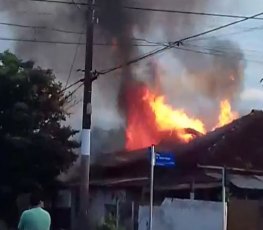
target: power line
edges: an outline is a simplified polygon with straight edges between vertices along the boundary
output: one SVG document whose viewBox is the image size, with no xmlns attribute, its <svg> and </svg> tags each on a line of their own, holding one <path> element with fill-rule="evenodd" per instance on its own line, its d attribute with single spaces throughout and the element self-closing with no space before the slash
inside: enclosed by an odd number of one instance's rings
<svg viewBox="0 0 263 230">
<path fill-rule="evenodd" d="M 56 41 L 44 40 L 30 39 L 18 38 L 14 38 L 0 37 L 0 40 L 5 41 L 21 42 L 38 43 L 54 44 L 71 45 L 85 45 L 85 42 L 66 41 Z M 155 44 L 127 44 L 128 47 L 128 45 L 138 47 L 152 47 L 163 46 L 160 44 L 161 45 Z M 92 45 L 97 46 L 109 46 L 111 47 L 115 45 L 112 43 L 95 43 Z"/>
<path fill-rule="evenodd" d="M 163 51 L 167 49 L 167 46 L 164 46 L 166 47 L 160 49 L 156 49 L 137 58 L 129 61 L 123 64 L 117 65 L 119 66 L 113 67 L 111 68 L 106 70 L 102 70 L 98 72 L 99 74 L 104 75 L 119 69 L 124 67 L 138 62 L 144 59 L 154 55 Z"/>
<path fill-rule="evenodd" d="M 224 52 L 223 53 L 227 51 L 232 53 L 236 53 L 239 54 L 241 53 L 237 50 L 233 49 L 230 48 L 232 47 L 227 46 L 211 47 L 203 45 L 196 45 L 191 43 L 187 43 L 187 47 L 191 47 L 204 49 L 209 50 L 220 52 Z M 242 50 L 244 51 L 254 53 L 262 54 L 263 52 L 262 50 L 243 49 Z M 186 45 L 185 43 L 184 45 Z"/>
<path fill-rule="evenodd" d="M 16 11 L 10 10 L 9 12 L 12 14 L 26 14 L 39 15 L 37 16 L 42 15 L 48 15 L 48 16 L 52 15 L 52 13 L 41 11 L 28 11 L 22 10 L 22 11 L 20 10 Z"/>
<path fill-rule="evenodd" d="M 58 32 L 62 33 L 75 34 L 79 35 L 80 34 L 84 34 L 84 32 L 67 30 L 65 29 L 55 28 L 43 26 L 27 25 L 15 23 L 4 22 L 0 22 L 0 25 L 15 27 L 22 28 L 26 28 L 36 30 L 46 30 Z M 260 30 L 263 29 L 263 27 L 261 26 L 256 26 L 258 27 L 247 28 L 243 29 L 240 31 L 233 32 L 221 35 L 219 35 L 216 37 L 221 36 L 219 37 L 225 36 L 238 35 L 236 34 L 244 33 L 256 30 Z M 132 40 L 145 42 L 151 44 L 163 44 L 163 42 L 153 42 L 146 39 L 136 38 L 132 38 Z M 211 37 L 207 37 L 195 39 L 192 41 L 195 41 L 211 39 L 215 38 L 215 36 L 209 36 Z"/>
<path fill-rule="evenodd" d="M 4 22 L 0 22 L 0 25 L 16 27 L 23 28 L 33 29 L 36 30 L 36 29 L 39 30 L 47 30 L 59 32 L 73 34 L 83 34 L 83 32 L 72 31 L 63 29 L 49 27 L 43 26 L 39 26 L 27 25 L 15 23 Z"/>
<path fill-rule="evenodd" d="M 261 64 L 263 63 L 263 61 L 247 59 L 239 57 L 235 55 L 230 55 L 219 50 L 211 49 L 204 49 L 209 51 L 209 52 L 200 50 L 191 49 L 186 47 L 187 48 L 179 47 L 173 47 L 173 48 L 184 51 L 191 52 L 199 54 L 209 55 L 223 57 L 221 58 L 228 56 L 242 60 L 246 61 L 253 62 Z M 71 92 L 69 97 L 76 93 L 76 92 L 83 84 L 83 79 L 81 79 L 77 81 L 68 86 L 60 92 L 63 92 L 76 85 L 79 83 L 81 83 L 78 87 Z M 99 74 L 106 74 L 120 68 L 120 66 L 116 66 L 113 70 L 113 68 L 111 69 L 99 72 Z M 149 55 L 153 52 L 149 52 L 148 55 Z M 210 51 L 214 51 L 215 52 L 212 52 Z"/>
<path fill-rule="evenodd" d="M 217 31 L 233 25 L 235 25 L 242 22 L 247 21 L 247 20 L 255 18 L 263 14 L 263 12 L 256 14 L 250 17 L 249 17 L 236 21 L 220 26 L 213 29 L 208 30 L 198 34 L 190 36 L 186 38 L 180 40 L 180 42 L 182 42 L 198 37 L 205 35 L 209 33 Z"/>
<path fill-rule="evenodd" d="M 74 31 L 62 29 L 49 27 L 43 26 L 28 25 L 15 23 L 4 22 L 0 22 L 0 25 L 15 27 L 24 28 L 42 30 L 48 30 L 65 33 L 74 34 L 79 34 L 81 35 L 86 34 L 82 31 Z M 163 43 L 161 42 L 159 43 L 150 41 L 146 39 L 140 38 L 131 38 L 131 40 L 146 42 L 146 43 L 158 45 L 163 45 Z M 82 44 L 85 45 L 85 43 Z M 23 40 L 25 39 L 20 39 Z M 6 39 L 8 39 L 7 37 Z"/>
<path fill-rule="evenodd" d="M 53 31 L 65 33 L 82 35 L 84 32 L 73 31 L 62 29 L 46 27 L 47 26 L 36 26 L 28 25 L 13 23 L 4 22 L 0 22 L 0 25 L 10 26 L 23 28 L 36 29 L 50 30 Z M 248 28 L 242 29 L 244 30 L 229 33 L 215 36 L 211 36 L 202 38 L 192 39 L 192 41 L 199 41 L 212 39 L 220 37 L 230 36 L 233 35 L 237 35 L 241 33 L 245 33 L 257 30 L 262 30 L 263 28 L 262 26 L 258 26 L 256 27 Z M 159 46 L 168 45 L 168 43 L 164 42 L 156 42 L 141 38 L 130 38 L 133 39 L 131 40 L 144 42 L 150 44 L 154 44 L 154 46 Z M 34 42 L 50 43 L 51 42 L 53 43 L 53 41 L 37 41 L 39 40 L 34 39 Z M 99 43 L 101 44 L 96 44 L 94 45 L 105 46 L 111 46 L 114 44 L 107 44 Z M 148 46 L 150 45 L 140 44 L 132 44 L 132 46 Z M 54 43 L 60 43 L 65 44 L 65 42 L 58 41 L 54 41 Z M 85 45 L 84 43 L 80 43 L 80 40 L 77 45 Z M 71 45 L 73 43 L 71 42 L 66 42 L 66 43 Z M 7 39 L 13 39 L 11 38 L 4 38 Z M 22 38 L 21 41 L 23 40 Z"/>
<path fill-rule="evenodd" d="M 54 41 L 44 40 L 30 39 L 18 38 L 14 38 L 0 37 L 0 40 L 5 41 L 23 42 L 38 43 L 56 44 L 70 45 L 74 45 L 78 44 L 77 42 L 73 41 L 74 42 L 68 41 Z M 81 44 L 80 42 L 80 45 L 84 45 L 86 44 L 82 42 Z"/>
<path fill-rule="evenodd" d="M 205 49 L 209 51 L 208 52 L 206 51 L 198 50 L 187 48 L 177 47 L 173 47 L 176 49 L 194 53 L 207 55 L 218 56 L 223 58 L 226 57 L 230 57 L 249 62 L 253 62 L 261 64 L 263 64 L 263 61 L 248 59 L 235 55 L 234 55 L 231 53 L 223 52 L 218 50 L 212 49 Z"/>
<path fill-rule="evenodd" d="M 80 34 L 78 44 L 76 46 L 73 58 L 72 63 L 70 67 L 69 75 L 68 76 L 65 87 L 66 88 L 68 84 L 71 77 L 71 76 L 75 62 L 77 57 L 78 51 L 80 44 L 82 36 L 82 34 Z"/>
<path fill-rule="evenodd" d="M 83 82 L 71 92 L 67 95 L 66 96 L 65 98 L 66 100 L 74 95 L 84 84 Z"/>
<path fill-rule="evenodd" d="M 239 31 L 230 32 L 225 34 L 221 34 L 216 36 L 209 36 L 202 38 L 194 39 L 191 41 L 201 41 L 205 40 L 214 39 L 220 37 L 231 36 L 235 35 L 239 35 L 241 33 L 245 33 L 258 30 L 262 30 L 263 28 L 263 26 L 255 26 L 257 27 L 245 28 Z"/>
<path fill-rule="evenodd" d="M 226 24 L 223 25 L 206 31 L 193 35 L 187 37 L 168 44 L 164 47 L 153 51 L 142 56 L 134 59 L 128 62 L 112 68 L 107 70 L 101 71 L 98 73 L 102 74 L 106 74 L 121 68 L 125 66 L 133 64 L 138 62 L 149 57 L 165 51 L 169 49 L 183 45 L 183 42 L 211 33 L 228 27 L 234 25 L 248 20 L 259 16 L 263 14 L 263 12 L 261 12 L 250 17 L 236 21 Z"/>
<path fill-rule="evenodd" d="M 230 18 L 245 19 L 249 18 L 249 17 L 242 15 L 220 14 L 218 13 L 198 12 L 192 11 L 172 10 L 168 9 L 151 8 L 145 7 L 127 6 L 123 6 L 122 5 L 123 9 L 135 10 L 139 11 L 158 12 L 166 13 L 183 14 L 193 15 L 202 16 L 222 17 L 226 18 Z M 29 1 L 46 3 L 63 4 L 71 5 L 84 6 L 89 6 L 89 4 L 87 3 L 81 2 L 77 2 L 73 0 L 71 2 L 67 1 L 51 0 L 31 0 Z M 255 16 L 254 20 L 263 20 L 263 18 L 257 18 Z M 95 7 L 101 7 L 98 5 L 92 5 Z"/>
<path fill-rule="evenodd" d="M 79 79 L 79 80 L 69 85 L 60 91 L 59 93 L 63 93 L 64 92 L 70 88 L 78 84 L 79 83 L 83 83 L 84 79 Z"/>
<path fill-rule="evenodd" d="M 84 100 L 80 99 L 78 100 L 76 100 L 72 102 L 72 104 L 65 108 L 65 111 L 68 111 L 77 105 Z"/>
<path fill-rule="evenodd" d="M 172 10 L 166 9 L 148 8 L 137 7 L 127 6 L 123 6 L 124 9 L 136 10 L 145 11 L 159 12 L 168 13 L 185 14 L 190 15 L 207 16 L 218 17 L 231 18 L 244 19 L 249 18 L 249 17 L 241 15 L 237 15 L 223 14 L 214 13 L 200 12 L 188 11 Z M 252 19 L 259 20 L 263 20 L 263 18 L 254 18 Z"/>
<path fill-rule="evenodd" d="M 87 3 L 81 2 L 71 1 L 73 0 L 69 1 L 65 1 L 53 0 L 27 0 L 29 1 L 36 2 L 47 3 L 62 4 L 70 5 L 75 6 L 76 4 L 82 6 L 89 6 L 89 4 Z"/>
<path fill-rule="evenodd" d="M 238 54 L 241 53 L 236 50 L 231 50 L 231 47 L 227 46 L 223 46 L 217 47 L 221 49 L 219 50 L 218 48 L 217 50 L 213 48 L 203 45 L 196 45 L 196 43 L 192 43 L 194 40 L 194 42 L 198 40 L 195 40 L 195 39 L 183 44 L 185 47 L 187 44 L 187 47 L 193 47 L 198 48 L 220 52 L 229 51 L 232 53 L 234 53 L 233 52 Z M 170 45 L 168 44 L 172 42 L 160 42 L 150 41 L 145 39 L 137 38 L 133 40 L 148 42 L 146 43 L 152 44 L 165 46 Z M 241 49 L 244 51 L 258 53 L 262 54 L 263 51 L 261 50 Z M 263 27 L 255 27 L 250 29 L 253 30 L 257 28 L 259 29 L 263 29 Z M 213 38 L 217 38 L 217 36 L 213 36 Z M 248 28 L 247 30 L 244 32 L 248 32 Z M 173 47 L 176 48 L 178 47 Z M 211 37 L 212 39 L 212 36 Z"/>
</svg>

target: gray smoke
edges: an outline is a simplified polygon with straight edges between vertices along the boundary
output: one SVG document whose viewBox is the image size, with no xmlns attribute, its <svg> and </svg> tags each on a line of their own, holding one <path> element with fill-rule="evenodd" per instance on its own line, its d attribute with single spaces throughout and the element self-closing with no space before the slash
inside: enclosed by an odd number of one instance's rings
<svg viewBox="0 0 263 230">
<path fill-rule="evenodd" d="M 207 119 L 207 113 L 216 112 L 218 106 L 213 106 L 220 100 L 225 97 L 235 101 L 237 95 L 242 87 L 243 69 L 243 54 L 239 47 L 228 41 L 219 41 L 215 40 L 211 42 L 195 43 L 185 43 L 189 49 L 205 51 L 209 54 L 201 54 L 197 52 L 190 52 L 174 49 L 162 56 L 158 56 L 127 67 L 108 75 L 103 76 L 94 83 L 93 102 L 94 106 L 93 123 L 95 127 L 101 128 L 102 132 L 96 131 L 95 146 L 111 146 L 116 141 L 118 134 L 105 136 L 104 130 L 121 130 L 125 125 L 125 108 L 120 101 L 127 87 L 132 83 L 142 80 L 150 85 L 157 79 L 152 76 L 157 70 L 163 74 L 159 78 L 163 92 L 167 95 L 170 103 L 175 106 L 185 108 L 185 110 Z M 123 5 L 173 9 L 189 11 L 208 11 L 210 6 L 208 0 L 165 0 L 161 1 L 153 0 L 136 1 L 130 0 L 97 0 L 96 4 L 100 6 L 95 10 L 98 17 L 98 23 L 95 27 L 94 43 L 116 43 L 118 48 L 109 46 L 94 46 L 94 70 L 104 70 L 125 62 L 157 47 L 147 47 L 139 48 L 131 45 L 135 43 L 147 44 L 137 38 L 161 42 L 174 41 L 199 32 L 208 26 L 216 27 L 207 18 L 190 15 L 158 13 L 123 9 Z M 43 26 L 50 29 L 36 29 L 12 28 L 13 37 L 39 40 L 85 42 L 85 38 L 82 34 L 85 30 L 85 7 L 76 5 L 57 4 L 17 0 L 0 0 L 1 11 L 8 14 L 9 22 L 39 26 Z M 74 70 L 84 67 L 84 46 L 17 42 L 14 46 L 15 52 L 22 58 L 34 59 L 40 66 L 52 68 L 59 77 L 62 82 L 66 81 L 73 59 L 74 53 L 78 47 L 78 54 L 74 66 L 70 82 L 74 82 L 82 76 Z M 81 113 L 80 105 L 72 110 L 77 116 L 72 120 L 77 128 L 80 124 L 79 113 Z M 64 33 L 53 30 L 56 28 L 78 33 Z M 95 147 L 96 151 L 100 151 L 100 147 Z M 193 45 L 200 44 L 201 48 Z M 122 143 L 113 149 L 120 147 Z"/>
<path fill-rule="evenodd" d="M 119 129 L 105 130 L 95 127 L 93 130 L 91 144 L 91 151 L 94 153 L 109 153 L 120 150 L 125 144 L 125 133 L 123 129 Z"/>
<path fill-rule="evenodd" d="M 238 102 L 239 96 L 243 88 L 244 70 L 245 64 L 243 51 L 240 48 L 236 43 L 226 40 L 217 40 L 215 39 L 209 42 L 194 44 L 190 42 L 185 44 L 187 50 L 176 50 L 170 55 L 176 58 L 184 70 L 182 77 L 168 76 L 164 83 L 167 95 L 169 95 L 170 103 L 177 107 L 183 108 L 191 114 L 194 114 L 206 122 L 208 128 L 212 128 L 217 121 L 220 101 L 228 99 L 234 107 L 233 109 L 236 109 L 236 103 Z"/>
<path fill-rule="evenodd" d="M 244 57 L 243 53 L 239 47 L 233 42 L 225 40 L 214 40 L 207 44 L 207 48 L 205 48 L 205 56 L 201 59 L 197 59 L 194 61 L 182 54 L 182 63 L 187 69 L 190 74 L 189 77 L 194 83 L 197 91 L 206 97 L 216 100 L 229 99 L 235 101 L 240 92 L 242 88 L 244 63 Z M 196 51 L 201 50 L 197 46 Z"/>
<path fill-rule="evenodd" d="M 4 0 L 0 0 L 1 12 L 8 13 L 9 22 L 16 24 L 29 25 L 48 28 L 46 29 L 37 29 L 13 27 L 12 28 L 13 37 L 20 39 L 27 39 L 45 41 L 79 41 L 80 34 L 59 32 L 54 29 L 62 29 L 68 31 L 83 32 L 83 14 L 75 7 L 68 7 L 67 5 L 27 1 L 11 0 L 10 1 Z M 45 43 L 23 42 L 13 43 L 16 54 L 24 58 L 32 59 L 42 66 L 52 68 L 61 75 L 69 72 L 65 70 L 65 66 L 69 67 L 72 60 L 72 54 L 77 46 L 73 45 L 49 44 Z M 82 67 L 83 60 L 80 57 L 78 66 Z M 82 50 L 83 46 L 79 48 Z"/>
</svg>

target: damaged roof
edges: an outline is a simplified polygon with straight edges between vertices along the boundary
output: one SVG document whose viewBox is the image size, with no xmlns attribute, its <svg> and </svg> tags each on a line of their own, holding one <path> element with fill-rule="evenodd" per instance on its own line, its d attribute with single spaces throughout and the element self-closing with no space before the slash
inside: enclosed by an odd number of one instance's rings
<svg viewBox="0 0 263 230">
<path fill-rule="evenodd" d="M 157 181 L 159 180 L 163 183 L 169 178 L 179 176 L 184 180 L 191 181 L 193 174 L 196 180 L 204 181 L 204 176 L 196 173 L 201 170 L 197 168 L 199 164 L 205 165 L 222 166 L 229 168 L 237 168 L 245 170 L 256 170 L 263 171 L 263 112 L 254 110 L 249 114 L 242 117 L 223 127 L 217 129 L 203 136 L 199 137 L 187 144 L 177 144 L 170 141 L 163 142 L 156 146 L 156 152 L 164 152 L 168 151 L 174 153 L 176 158 L 176 167 L 174 170 L 168 169 L 156 168 Z M 95 163 L 91 166 L 91 181 L 96 182 L 114 180 L 129 180 L 128 183 L 132 183 L 131 178 L 137 179 L 137 182 L 141 181 L 149 176 L 149 150 L 147 148 L 134 151 L 122 151 L 113 153 L 97 155 Z M 137 178 L 143 178 L 140 180 Z"/>
</svg>

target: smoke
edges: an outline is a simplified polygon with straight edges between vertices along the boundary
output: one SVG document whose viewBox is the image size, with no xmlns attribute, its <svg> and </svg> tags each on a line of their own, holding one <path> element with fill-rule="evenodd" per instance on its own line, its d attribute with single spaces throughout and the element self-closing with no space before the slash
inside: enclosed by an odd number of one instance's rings
<svg viewBox="0 0 263 230">
<path fill-rule="evenodd" d="M 91 151 L 94 153 L 107 153 L 114 152 L 120 150 L 125 144 L 125 133 L 123 129 L 105 130 L 95 127 L 93 130 L 91 144 Z"/>
<path fill-rule="evenodd" d="M 37 29 L 13 27 L 12 28 L 13 37 L 20 39 L 27 39 L 45 41 L 78 41 L 80 36 L 79 34 L 71 33 L 66 33 L 57 31 L 54 29 L 62 29 L 68 31 L 83 32 L 83 15 L 76 7 L 69 7 L 62 4 L 42 3 L 29 1 L 9 0 L 11 1 L 2 0 L 0 1 L 1 7 L 1 12 L 8 13 L 9 22 L 16 24 L 36 26 L 48 29 Z M 68 73 L 68 69 L 65 70 L 65 66 L 69 67 L 72 60 L 72 54 L 75 49 L 75 45 L 68 45 L 26 42 L 15 42 L 14 47 L 15 53 L 25 59 L 33 59 L 38 64 L 44 67 L 53 68 L 58 74 L 62 75 Z M 82 67 L 83 60 L 82 56 L 78 61 L 80 61 L 78 67 Z M 65 76 L 60 79 L 65 80 Z"/>
<path fill-rule="evenodd" d="M 215 40 L 208 44 L 207 52 L 207 56 L 194 62 L 189 62 L 189 59 L 184 59 L 184 65 L 189 73 L 189 79 L 193 81 L 196 89 L 199 93 L 215 101 L 226 99 L 226 98 L 232 101 L 236 100 L 240 93 L 243 85 L 244 56 L 242 51 L 235 43 L 230 41 L 225 41 Z"/>
<path fill-rule="evenodd" d="M 243 56 L 242 52 L 238 46 L 228 41 L 214 41 L 210 43 L 201 43 L 209 54 L 192 53 L 178 50 L 171 50 L 166 57 L 157 56 L 156 59 L 150 59 L 128 66 L 109 75 L 102 76 L 93 84 L 93 126 L 105 130 L 124 129 L 129 108 L 129 103 L 133 102 L 130 89 L 137 85 L 141 85 L 141 80 L 151 87 L 157 79 L 152 76 L 158 65 L 158 72 L 162 72 L 162 76 L 158 80 L 163 91 L 167 96 L 171 104 L 185 108 L 198 115 L 207 116 L 207 112 L 211 110 L 210 106 L 203 108 L 204 104 L 213 105 L 213 101 L 218 101 L 225 97 L 235 100 L 242 87 L 243 69 L 242 62 Z M 97 0 L 96 4 L 100 6 L 95 10 L 99 22 L 95 26 L 94 43 L 112 43 L 116 46 L 94 46 L 94 70 L 104 70 L 126 62 L 155 48 L 151 47 L 138 48 L 132 44 L 137 43 L 144 43 L 137 38 L 144 38 L 151 41 L 174 41 L 199 32 L 208 26 L 213 26 L 206 18 L 189 15 L 158 13 L 124 9 L 123 5 L 183 10 L 188 11 L 207 11 L 210 5 L 208 0 L 165 0 L 161 1 L 153 0 L 146 0 L 142 2 L 130 0 Z M 80 33 L 85 32 L 85 6 L 70 5 L 16 0 L 0 0 L 1 11 L 7 13 L 10 22 L 30 25 L 43 26 L 50 29 L 34 29 L 16 28 L 12 29 L 13 37 L 39 40 L 85 42 L 85 36 Z M 15 52 L 21 57 L 35 60 L 38 65 L 54 69 L 62 82 L 66 81 L 73 59 L 74 53 L 78 48 L 78 52 L 70 82 L 77 81 L 81 77 L 75 70 L 84 66 L 84 54 L 85 50 L 83 45 L 67 45 L 18 42 L 14 44 Z M 96 132 L 95 146 L 107 139 L 103 148 L 111 145 L 116 139 L 116 135 L 109 135 L 106 139 L 104 131 Z M 77 118 L 73 119 L 76 126 L 79 127 L 81 110 L 80 105 L 74 111 Z M 64 33 L 53 30 L 56 28 L 78 32 L 76 33 Z M 224 53 L 222 50 L 231 50 L 231 54 Z M 199 50 L 195 46 L 191 49 Z M 101 150 L 96 147 L 96 152 Z M 22 13 L 26 9 L 27 13 Z"/>
<path fill-rule="evenodd" d="M 243 52 L 237 44 L 231 41 L 225 40 L 218 40 L 214 39 L 213 41 L 195 44 L 190 42 L 185 44 L 186 51 L 176 50 L 172 52 L 171 56 L 177 60 L 177 65 L 184 70 L 173 75 L 168 73 L 164 74 L 166 78 L 163 82 L 165 92 L 169 99 L 169 102 L 178 108 L 184 108 L 188 113 L 193 114 L 205 121 L 208 128 L 212 128 L 217 121 L 217 116 L 219 113 L 219 105 L 221 100 L 229 100 L 234 108 L 234 110 L 238 102 L 240 94 L 243 88 L 244 70 L 245 64 Z"/>
</svg>

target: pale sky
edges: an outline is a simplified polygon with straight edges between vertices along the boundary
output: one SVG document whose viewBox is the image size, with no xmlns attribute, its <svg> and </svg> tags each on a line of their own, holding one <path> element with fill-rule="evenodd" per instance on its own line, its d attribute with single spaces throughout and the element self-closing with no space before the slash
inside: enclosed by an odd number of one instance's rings
<svg viewBox="0 0 263 230">
<path fill-rule="evenodd" d="M 205 36 L 203 38 L 214 36 L 227 39 L 239 44 L 245 54 L 245 59 L 247 60 L 245 70 L 244 89 L 240 96 L 237 107 L 241 114 L 247 113 L 252 109 L 262 109 L 263 99 L 263 89 L 259 82 L 262 77 L 263 79 L 263 47 L 262 43 L 263 33 L 263 20 L 249 20 L 247 21 Z M 258 13 L 263 12 L 263 0 L 205 0 L 209 2 L 209 6 L 205 10 L 206 12 L 238 15 L 251 16 Z M 195 31 L 205 30 L 213 28 L 239 19 L 223 18 L 205 17 L 200 25 L 196 26 Z M 118 124 L 116 112 L 108 110 L 109 115 L 105 116 L 100 110 L 95 119 L 97 123 L 107 124 L 112 122 Z M 8 26 L 0 25 L 0 37 L 14 38 L 15 36 Z M 0 50 L 1 52 L 7 49 L 14 51 L 14 42 L 4 41 L 0 41 Z M 69 64 L 72 60 L 69 55 L 70 59 L 67 64 L 61 66 L 57 69 L 53 70 L 59 75 L 67 74 L 69 70 Z M 177 65 L 177 61 L 170 58 L 168 53 L 167 55 L 163 54 L 161 60 L 168 63 L 173 67 Z M 8 22 L 9 18 L 7 12 L 0 12 L 0 22 Z M 73 122 L 76 127 L 80 126 L 81 122 L 79 115 L 72 118 Z M 161 1 L 159 8 L 170 9 L 169 4 L 165 4 L 170 0 Z M 57 46 L 53 46 L 54 51 L 52 55 L 55 55 L 60 50 Z M 103 106 L 103 98 L 99 98 L 94 101 Z M 75 109 L 75 114 L 79 114 L 81 107 Z M 73 56 L 74 48 L 67 47 L 69 48 Z M 17 22 L 23 24 L 18 15 Z M 153 7 L 150 5 L 144 4 L 145 7 Z M 156 40 L 159 36 L 158 35 L 152 40 Z M 95 104 L 94 109 L 96 114 L 96 106 Z M 180 8 L 179 10 L 188 10 L 186 9 Z M 1 0 L 5 2 L 9 0 Z M 189 0 L 181 0 L 182 2 Z M 25 14 L 22 18 L 26 18 Z M 66 45 L 63 49 L 67 49 Z M 203 58 L 201 54 L 199 58 Z M 152 33 L 159 33 L 155 31 Z M 203 7 L 200 11 L 204 10 Z M 96 89 L 96 84 L 94 88 Z"/>
<path fill-rule="evenodd" d="M 253 108 L 258 109 L 262 109 L 263 101 L 263 97 L 262 88 L 259 82 L 263 75 L 263 48 L 262 44 L 263 28 L 263 21 L 259 20 L 249 20 L 234 26 L 221 30 L 213 34 L 206 36 L 218 35 L 231 40 L 239 44 L 243 50 L 245 54 L 245 59 L 247 59 L 247 62 L 245 70 L 244 90 L 240 96 L 241 98 L 239 105 L 240 109 L 245 112 L 249 112 Z M 263 11 L 263 1 L 259 0 L 226 0 L 216 1 L 210 1 L 215 3 L 214 12 L 240 15 L 251 16 L 255 14 L 259 13 Z M 219 24 L 221 20 L 216 19 Z M 225 19 L 222 21 L 229 21 L 229 19 Z"/>
</svg>

